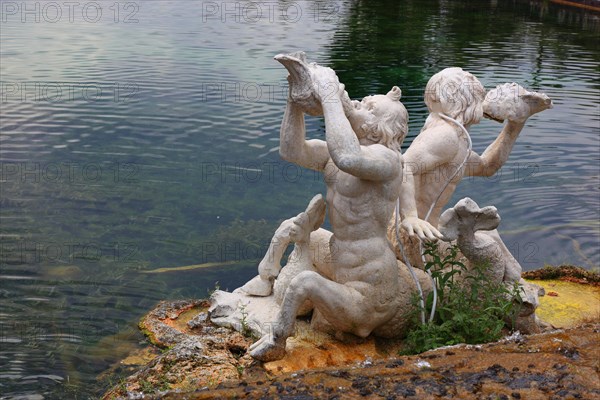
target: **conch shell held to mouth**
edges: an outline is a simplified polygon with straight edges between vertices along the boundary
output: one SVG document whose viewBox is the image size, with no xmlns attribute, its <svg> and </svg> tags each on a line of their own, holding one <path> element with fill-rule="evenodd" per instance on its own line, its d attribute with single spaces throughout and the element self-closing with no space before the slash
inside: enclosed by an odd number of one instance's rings
<svg viewBox="0 0 600 400">
<path fill-rule="evenodd" d="M 318 73 L 318 69 L 324 68 L 315 63 L 307 63 L 305 52 L 297 52 L 286 54 L 278 54 L 273 58 L 279 62 L 288 70 L 289 74 L 288 80 L 290 87 L 289 98 L 296 104 L 307 114 L 314 116 L 322 116 L 323 112 L 320 99 L 314 92 L 314 76 Z"/>
<path fill-rule="evenodd" d="M 505 83 L 488 92 L 483 103 L 483 111 L 484 117 L 495 120 L 499 122 L 506 120 L 523 123 L 532 115 L 547 109 L 553 108 L 552 100 L 544 93 L 530 92 L 519 85 L 515 83 Z"/>
</svg>

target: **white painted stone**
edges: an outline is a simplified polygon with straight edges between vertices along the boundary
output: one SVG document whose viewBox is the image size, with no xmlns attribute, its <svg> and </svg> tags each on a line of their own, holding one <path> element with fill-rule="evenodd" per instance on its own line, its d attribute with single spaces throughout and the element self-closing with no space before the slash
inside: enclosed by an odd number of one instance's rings
<svg viewBox="0 0 600 400">
<path fill-rule="evenodd" d="M 276 302 L 280 305 L 282 304 L 287 290 L 293 278 L 302 272 L 306 271 L 317 272 L 313 264 L 310 251 L 310 233 L 320 227 L 324 221 L 326 208 L 324 198 L 319 194 L 314 197 L 305 211 L 292 220 L 294 224 L 290 231 L 290 238 L 295 244 L 294 249 L 288 258 L 287 264 L 282 270 L 275 281 L 273 290 Z M 297 312 L 297 316 L 304 316 L 314 309 L 311 300 L 306 300 L 300 307 Z"/>
<path fill-rule="evenodd" d="M 425 295 L 433 288 L 425 272 L 399 263 L 387 236 L 398 246 L 390 222 L 399 197 L 401 221 L 411 263 L 421 264 L 418 240 L 409 238 L 434 239 L 444 237 L 436 228 L 442 211 L 463 176 L 493 174 L 503 165 L 528 117 L 553 105 L 547 96 L 504 85 L 485 98 L 486 91 L 475 77 L 459 68 L 449 68 L 433 76 L 427 85 L 425 101 L 430 112 L 426 125 L 402 158 L 400 147 L 407 132 L 408 114 L 400 101 L 401 91 L 396 85 L 385 95 L 368 96 L 360 101 L 352 101 L 332 69 L 307 62 L 303 52 L 274 57 L 289 70 L 290 91 L 280 133 L 280 154 L 283 159 L 303 167 L 323 172 L 327 189 L 326 202 L 332 233 L 320 227 L 325 213 L 324 201 L 320 195 L 314 197 L 305 212 L 283 222 L 275 232 L 268 251 L 258 267 L 259 275 L 233 293 L 217 291 L 212 295 L 211 320 L 217 324 L 250 330 L 263 337 L 250 347 L 250 354 L 258 360 L 271 361 L 284 357 L 286 340 L 293 332 L 296 317 L 314 308 L 311 327 L 338 335 L 394 337 L 405 333 L 408 322 L 406 318 L 417 286 L 409 272 L 415 273 Z M 490 276 L 501 281 L 512 282 L 519 279 L 520 267 L 494 230 L 500 219 L 494 207 L 480 208 L 470 198 L 449 211 L 442 232 L 463 244 L 465 255 L 474 261 L 481 259 L 493 263 Z M 467 129 L 485 114 L 488 118 L 508 121 L 499 136 L 481 156 L 471 150 Z M 304 114 L 323 116 L 325 123 L 325 140 L 306 138 Z M 534 288 L 522 285 L 524 294 L 533 305 L 537 300 Z M 286 266 L 281 268 L 281 258 L 291 242 L 295 246 Z M 512 104 L 506 88 L 517 91 L 519 96 Z M 468 216 L 468 221 L 458 221 L 452 214 Z M 439 177 L 452 177 L 448 183 Z"/>
<path fill-rule="evenodd" d="M 447 68 L 436 74 L 429 81 L 425 90 L 425 102 L 430 113 L 422 130 L 404 154 L 404 181 L 400 195 L 400 214 L 402 226 L 409 235 L 435 237 L 438 233 L 423 223 L 424 219 L 437 228 L 440 215 L 455 191 L 456 187 L 465 176 L 492 176 L 505 164 L 515 143 L 527 120 L 531 115 L 552 107 L 552 101 L 544 94 L 527 91 L 516 84 L 501 85 L 487 94 L 483 86 L 476 77 L 460 68 Z M 498 137 L 480 155 L 470 148 L 469 127 L 480 122 L 482 116 L 506 122 Z M 420 251 L 413 248 L 419 245 L 417 241 L 403 240 L 403 245 L 413 266 L 422 266 Z M 392 228 L 387 235 L 400 254 L 399 246 Z"/>
<path fill-rule="evenodd" d="M 524 122 L 532 115 L 553 107 L 551 99 L 546 95 L 542 93 L 532 92 L 528 91 L 516 83 L 505 83 L 488 92 L 483 103 L 483 112 L 485 117 L 501 122 L 508 120 L 516 122 Z"/>
<path fill-rule="evenodd" d="M 444 235 L 446 240 L 455 241 L 463 255 L 473 264 L 487 266 L 486 273 L 488 280 L 494 283 L 514 283 L 520 280 L 522 269 L 519 263 L 512 255 L 501 239 L 496 229 L 500 223 L 501 219 L 495 207 L 491 206 L 480 208 L 475 201 L 467 197 L 461 200 L 452 208 L 448 209 L 441 215 L 439 223 L 439 230 Z"/>
<path fill-rule="evenodd" d="M 256 337 L 267 335 L 271 332 L 273 323 L 276 323 L 276 317 L 279 310 L 279 306 L 275 301 L 273 296 L 265 297 L 250 296 L 237 290 L 232 293 L 224 291 L 218 290 L 212 294 L 210 299 L 211 305 L 208 311 L 211 321 L 217 325 L 233 329 L 244 334 L 251 334 Z"/>
<path fill-rule="evenodd" d="M 295 276 L 288 285 L 273 334 L 264 336 L 250 348 L 250 354 L 259 360 L 270 361 L 284 357 L 286 339 L 292 334 L 297 311 L 309 299 L 318 313 L 335 331 L 365 337 L 391 320 L 399 307 L 398 293 L 400 289 L 397 262 L 386 238 L 386 229 L 399 194 L 402 178 L 400 146 L 407 131 L 407 112 L 399 100 L 402 92 L 396 86 L 386 95 L 369 96 L 360 101 L 351 101 L 333 70 L 324 67 L 312 68 L 308 74 L 305 60 L 287 57 L 284 64 L 290 73 L 290 96 L 281 129 L 280 155 L 286 160 L 307 168 L 323 172 L 327 189 L 326 200 L 332 232 L 329 238 L 329 253 L 316 262 L 317 271 L 304 271 Z M 302 88 L 311 88 L 311 100 L 320 103 L 325 122 L 325 140 L 307 140 L 304 125 L 304 113 L 315 108 L 296 98 L 297 84 Z M 320 237 L 328 237 L 321 232 Z"/>
<path fill-rule="evenodd" d="M 516 328 L 524 333 L 539 333 L 539 325 L 534 313 L 539 304 L 539 296 L 545 294 L 540 286 L 526 282 L 521 277 L 522 268 L 505 245 L 496 230 L 501 220 L 496 208 L 492 206 L 481 208 L 471 199 L 467 197 L 461 200 L 452 208 L 446 210 L 440 217 L 439 228 L 446 240 L 455 241 L 462 253 L 468 260 L 470 265 L 486 266 L 485 273 L 488 280 L 493 283 L 500 284 L 505 284 L 510 287 L 518 282 L 518 290 L 522 301 L 519 305 L 520 311 L 515 322 Z"/>
</svg>

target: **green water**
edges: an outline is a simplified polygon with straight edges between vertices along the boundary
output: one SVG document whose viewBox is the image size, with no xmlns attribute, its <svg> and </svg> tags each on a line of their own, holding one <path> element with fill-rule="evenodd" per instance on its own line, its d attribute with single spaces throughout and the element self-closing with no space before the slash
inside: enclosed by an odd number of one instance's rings
<svg viewBox="0 0 600 400">
<path fill-rule="evenodd" d="M 524 269 L 567 262 L 590 268 L 600 265 L 599 180 L 600 140 L 599 16 L 562 8 L 509 1 L 370 1 L 239 3 L 189 1 L 97 2 L 102 12 L 83 3 L 73 10 L 73 22 L 65 5 L 59 18 L 50 2 L 29 2 L 26 14 L 19 3 L 2 2 L 1 31 L 0 268 L 0 398 L 95 398 L 110 382 L 97 376 L 144 340 L 135 327 L 138 319 L 159 300 L 203 296 L 218 282 L 222 288 L 234 289 L 252 277 L 277 223 L 303 210 L 313 194 L 325 191 L 319 175 L 279 160 L 277 149 L 280 124 L 286 100 L 286 71 L 271 58 L 278 53 L 305 49 L 310 59 L 334 68 L 352 97 L 384 92 L 394 85 L 402 87 L 402 100 L 410 113 L 409 145 L 427 117 L 421 94 L 429 77 L 447 66 L 460 66 L 476 75 L 487 88 L 511 81 L 552 96 L 556 108 L 530 119 L 504 168 L 493 178 L 464 179 L 450 204 L 469 194 L 481 205 L 497 205 L 503 221 L 499 231 Z M 500 131 L 500 124 L 485 120 L 471 130 L 475 150 L 481 153 Z M 219 267 L 150 274 L 142 271 L 210 262 L 233 262 Z M 323 137 L 322 120 L 307 119 L 308 136 Z"/>
</svg>

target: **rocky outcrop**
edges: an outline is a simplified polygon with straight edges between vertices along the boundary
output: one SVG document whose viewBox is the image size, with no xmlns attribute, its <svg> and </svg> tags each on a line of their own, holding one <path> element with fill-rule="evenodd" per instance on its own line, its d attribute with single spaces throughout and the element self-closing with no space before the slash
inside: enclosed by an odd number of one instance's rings
<svg viewBox="0 0 600 400">
<path fill-rule="evenodd" d="M 573 329 L 529 336 L 514 335 L 496 343 L 473 346 L 462 345 L 430 351 L 416 356 L 394 357 L 387 359 L 363 362 L 348 368 L 331 368 L 286 374 L 267 380 L 247 380 L 222 384 L 215 388 L 202 390 L 187 394 L 171 393 L 164 395 L 162 399 L 188 399 L 193 400 L 231 398 L 259 399 L 270 398 L 312 398 L 316 399 L 355 398 L 381 399 L 388 398 L 441 399 L 445 398 L 462 399 L 591 399 L 600 397 L 600 380 L 598 376 L 597 350 L 600 345 L 600 325 L 596 324 Z"/>
<path fill-rule="evenodd" d="M 283 360 L 263 364 L 255 361 L 247 353 L 253 339 L 231 329 L 214 325 L 208 312 L 210 305 L 208 300 L 186 300 L 161 303 L 141 320 L 140 328 L 162 352 L 144 350 L 140 353 L 151 360 L 104 395 L 104 399 L 157 398 L 175 399 L 246 398 L 280 397 L 290 395 L 326 398 L 337 395 L 344 397 L 392 397 L 481 399 L 491 396 L 503 398 L 593 398 L 600 395 L 600 382 L 598 378 L 597 349 L 600 344 L 600 327 L 597 310 L 589 312 L 588 325 L 527 336 L 514 334 L 498 342 L 484 345 L 460 345 L 434 350 L 414 356 L 396 356 L 402 348 L 401 340 L 345 338 L 347 342 L 341 342 L 329 335 L 311 330 L 307 320 L 298 320 L 296 333 L 287 342 L 287 355 Z M 568 298 L 565 289 L 545 280 L 542 285 L 555 291 L 555 295 L 541 299 L 556 308 L 559 301 Z M 598 288 L 567 282 L 562 283 L 578 287 L 571 289 L 579 292 L 590 291 L 590 297 L 599 296 Z M 129 359 L 142 359 L 134 354 Z"/>
</svg>

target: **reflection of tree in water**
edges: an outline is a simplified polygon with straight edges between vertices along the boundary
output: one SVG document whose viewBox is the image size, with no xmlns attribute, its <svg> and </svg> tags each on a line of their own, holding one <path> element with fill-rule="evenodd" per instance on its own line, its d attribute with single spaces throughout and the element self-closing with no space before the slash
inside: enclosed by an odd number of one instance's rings
<svg viewBox="0 0 600 400">
<path fill-rule="evenodd" d="M 410 87 L 418 90 L 411 95 L 420 94 L 430 76 L 446 66 L 464 64 L 462 50 L 475 43 L 491 39 L 499 42 L 517 28 L 518 21 L 514 18 L 507 18 L 506 23 L 492 24 L 497 16 L 490 9 L 464 2 L 436 1 L 391 1 L 368 2 L 360 1 L 354 4 L 351 8 L 342 28 L 335 36 L 331 56 L 333 68 L 339 72 L 341 80 L 351 89 L 360 95 L 387 90 L 393 84 L 400 84 L 407 94 Z M 502 35 L 494 30 L 503 31 Z"/>
<path fill-rule="evenodd" d="M 539 84 L 542 66 L 547 53 L 554 59 L 562 60 L 569 57 L 567 49 L 575 45 L 597 52 L 598 46 L 597 38 L 598 26 L 595 19 L 583 11 L 566 9 L 552 5 L 543 7 L 535 3 L 504 1 L 477 2 L 438 0 L 419 1 L 413 0 L 399 2 L 392 0 L 376 1 L 359 1 L 353 4 L 333 39 L 330 56 L 330 65 L 336 70 L 352 97 L 385 92 L 395 83 L 402 88 L 405 103 L 415 103 L 411 110 L 420 113 L 426 112 L 422 103 L 422 92 L 430 76 L 448 66 L 461 66 L 468 70 L 513 69 L 520 63 L 527 64 L 527 74 L 533 75 L 531 85 Z M 522 46 L 527 46 L 528 50 L 522 50 Z"/>
</svg>

